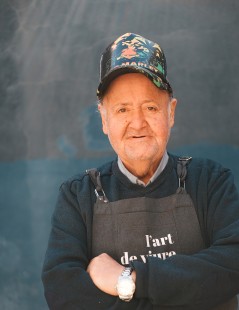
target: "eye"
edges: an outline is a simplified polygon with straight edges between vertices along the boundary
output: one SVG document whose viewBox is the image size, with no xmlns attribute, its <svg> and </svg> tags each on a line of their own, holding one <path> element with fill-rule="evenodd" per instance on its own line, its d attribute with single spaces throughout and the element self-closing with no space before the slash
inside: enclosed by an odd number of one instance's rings
<svg viewBox="0 0 239 310">
<path fill-rule="evenodd" d="M 147 110 L 152 111 L 152 112 L 157 111 L 157 108 L 154 106 L 149 106 L 148 105 Z"/>
<path fill-rule="evenodd" d="M 118 113 L 125 113 L 126 112 L 126 108 L 120 108 L 118 111 Z"/>
</svg>

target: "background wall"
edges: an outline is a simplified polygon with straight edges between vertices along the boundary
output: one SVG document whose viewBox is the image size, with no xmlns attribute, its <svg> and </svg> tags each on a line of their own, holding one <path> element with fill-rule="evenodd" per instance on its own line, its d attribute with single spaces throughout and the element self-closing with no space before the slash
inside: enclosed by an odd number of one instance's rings
<svg viewBox="0 0 239 310">
<path fill-rule="evenodd" d="M 239 40 L 239 2 L 235 0 L 109 0 L 0 0 L 0 308 L 4 310 L 27 309 L 47 309 L 40 280 L 40 274 L 50 228 L 50 220 L 59 186 L 64 179 L 85 169 L 98 165 L 115 156 L 101 131 L 99 118 L 96 112 L 96 98 L 95 94 L 98 83 L 100 54 L 109 43 L 124 32 L 136 32 L 160 43 L 167 55 L 169 78 L 179 101 L 175 125 L 168 150 L 179 154 L 208 157 L 219 161 L 233 170 L 236 182 L 239 188 L 239 140 L 238 135 L 239 60 L 238 56 Z"/>
</svg>

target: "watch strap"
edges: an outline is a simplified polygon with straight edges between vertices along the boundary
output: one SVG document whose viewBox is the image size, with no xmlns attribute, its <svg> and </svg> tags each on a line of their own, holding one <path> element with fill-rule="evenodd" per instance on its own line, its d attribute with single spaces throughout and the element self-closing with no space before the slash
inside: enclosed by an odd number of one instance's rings
<svg viewBox="0 0 239 310">
<path fill-rule="evenodd" d="M 122 273 L 121 276 L 130 276 L 132 274 L 133 270 L 133 268 L 131 267 L 125 267 L 125 268 Z"/>
</svg>

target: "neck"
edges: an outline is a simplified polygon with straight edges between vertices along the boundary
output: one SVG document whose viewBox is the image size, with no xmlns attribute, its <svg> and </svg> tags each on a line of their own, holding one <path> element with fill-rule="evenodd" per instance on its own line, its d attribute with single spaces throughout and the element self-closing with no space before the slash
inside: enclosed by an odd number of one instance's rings
<svg viewBox="0 0 239 310">
<path fill-rule="evenodd" d="M 124 165 L 128 171 L 146 184 L 148 183 L 151 178 L 154 174 L 160 162 L 160 160 L 154 163 L 153 163 L 150 161 L 135 161 L 131 163 L 126 162 L 122 161 Z"/>
<path fill-rule="evenodd" d="M 126 175 L 133 183 L 137 182 L 137 178 L 138 179 L 143 182 L 144 182 L 145 185 L 149 183 L 150 180 L 154 181 L 162 171 L 163 171 L 167 164 L 168 160 L 168 155 L 166 151 L 165 151 L 161 157 L 154 161 L 151 161 L 135 160 L 131 162 L 131 161 L 122 160 L 121 158 L 118 158 L 119 163 L 119 167 L 122 173 Z"/>
</svg>

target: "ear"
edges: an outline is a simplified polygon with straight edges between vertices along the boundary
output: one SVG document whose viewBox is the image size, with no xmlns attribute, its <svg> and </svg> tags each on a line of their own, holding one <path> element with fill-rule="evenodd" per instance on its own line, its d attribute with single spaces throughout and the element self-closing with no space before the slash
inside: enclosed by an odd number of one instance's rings
<svg viewBox="0 0 239 310">
<path fill-rule="evenodd" d="M 174 126 L 175 112 L 177 103 L 177 99 L 173 98 L 170 103 L 169 112 L 169 119 L 170 127 L 172 128 Z"/>
<path fill-rule="evenodd" d="M 107 113 L 106 109 L 101 102 L 100 104 L 99 102 L 98 106 L 98 110 L 101 116 L 102 125 L 102 129 L 104 133 L 104 134 L 108 135 L 107 117 Z"/>
</svg>

